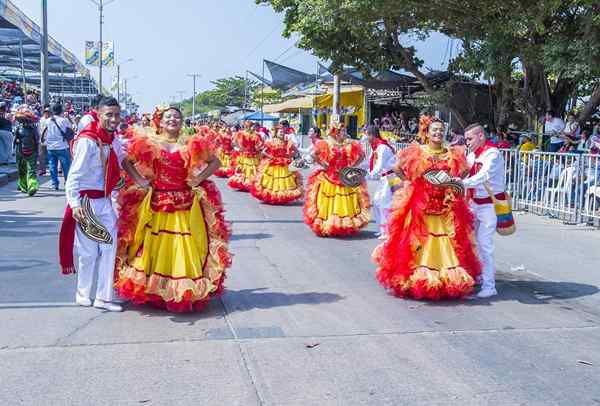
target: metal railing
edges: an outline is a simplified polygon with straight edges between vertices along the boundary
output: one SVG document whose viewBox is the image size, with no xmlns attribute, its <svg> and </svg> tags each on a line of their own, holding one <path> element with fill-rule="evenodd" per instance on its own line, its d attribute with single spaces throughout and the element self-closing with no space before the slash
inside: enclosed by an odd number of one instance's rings
<svg viewBox="0 0 600 406">
<path fill-rule="evenodd" d="M 516 149 L 501 150 L 504 158 L 505 171 L 507 190 L 512 196 L 513 210 L 524 211 L 539 215 L 544 215 L 559 219 L 570 224 L 589 224 L 600 228 L 600 155 L 563 153 L 537 152 L 521 152 Z M 405 148 L 410 144 L 400 143 L 394 143 L 397 150 Z M 370 154 L 370 145 L 366 143 L 367 154 Z"/>
</svg>

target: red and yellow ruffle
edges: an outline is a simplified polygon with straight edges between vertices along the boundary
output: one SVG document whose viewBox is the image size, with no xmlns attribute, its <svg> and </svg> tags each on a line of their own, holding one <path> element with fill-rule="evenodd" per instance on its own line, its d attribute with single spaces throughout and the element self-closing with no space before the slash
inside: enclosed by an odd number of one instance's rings
<svg viewBox="0 0 600 406">
<path fill-rule="evenodd" d="M 319 170 L 309 177 L 304 208 L 304 222 L 319 236 L 345 236 L 355 234 L 362 228 L 368 225 L 370 218 L 370 202 L 366 184 L 353 188 L 336 184 L 327 178 L 326 174 L 323 170 Z"/>
<path fill-rule="evenodd" d="M 254 197 L 266 203 L 276 205 L 284 204 L 292 202 L 302 197 L 303 193 L 303 181 L 302 176 L 298 171 L 290 172 L 287 161 L 282 164 L 278 162 L 280 160 L 268 160 L 259 166 L 258 172 L 252 183 L 251 192 Z"/>
<path fill-rule="evenodd" d="M 260 160 L 258 156 L 241 153 L 237 159 L 235 172 L 229 179 L 228 186 L 239 191 L 250 191 L 254 177 L 256 176 L 257 170 Z"/>
</svg>

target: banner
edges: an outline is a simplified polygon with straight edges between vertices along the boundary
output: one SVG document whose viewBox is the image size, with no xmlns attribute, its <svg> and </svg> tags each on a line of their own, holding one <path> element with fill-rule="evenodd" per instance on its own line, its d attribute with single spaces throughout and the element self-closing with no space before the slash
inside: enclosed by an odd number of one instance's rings
<svg viewBox="0 0 600 406">
<path fill-rule="evenodd" d="M 85 41 L 85 57 L 86 65 L 93 66 L 99 66 L 99 59 L 98 42 L 92 41 Z M 114 66 L 114 43 L 111 41 L 103 41 L 102 60 L 103 66 L 112 67 Z"/>
<path fill-rule="evenodd" d="M 114 45 L 113 41 L 104 41 L 103 43 L 102 60 L 103 66 L 112 67 L 114 66 Z"/>
<path fill-rule="evenodd" d="M 99 54 L 97 44 L 95 41 L 85 41 L 85 64 L 89 66 L 99 66 Z"/>
</svg>

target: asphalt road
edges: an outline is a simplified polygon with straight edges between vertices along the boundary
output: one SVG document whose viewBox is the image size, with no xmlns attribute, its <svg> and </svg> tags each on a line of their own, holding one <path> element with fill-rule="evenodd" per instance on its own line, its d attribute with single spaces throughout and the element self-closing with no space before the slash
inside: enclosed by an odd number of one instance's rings
<svg viewBox="0 0 600 406">
<path fill-rule="evenodd" d="M 128 307 L 124 313 L 111 313 L 73 306 L 74 278 L 60 276 L 57 264 L 57 234 L 64 206 L 63 194 L 44 188 L 34 198 L 19 197 L 12 183 L 0 189 L 0 405 L 537 405 L 600 405 L 600 230 L 571 226 L 529 215 L 517 215 L 519 231 L 514 237 L 498 239 L 499 296 L 491 300 L 430 303 L 397 299 L 387 294 L 376 282 L 369 254 L 378 241 L 373 238 L 374 224 L 352 239 L 319 239 L 302 222 L 301 205 L 273 207 L 260 204 L 245 193 L 231 192 L 219 181 L 234 232 L 231 248 L 235 256 L 222 299 L 213 301 L 203 314 L 176 315 L 141 307 Z"/>
</svg>

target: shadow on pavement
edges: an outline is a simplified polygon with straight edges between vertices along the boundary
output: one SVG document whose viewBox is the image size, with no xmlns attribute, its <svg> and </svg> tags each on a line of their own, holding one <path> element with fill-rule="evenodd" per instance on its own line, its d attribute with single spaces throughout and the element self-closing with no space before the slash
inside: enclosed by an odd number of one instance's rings
<svg viewBox="0 0 600 406">
<path fill-rule="evenodd" d="M 425 302 L 428 306 L 452 306 L 456 305 L 479 306 L 485 306 L 490 305 L 495 302 L 506 301 L 515 301 L 523 304 L 538 305 L 548 304 L 560 300 L 576 299 L 597 294 L 600 290 L 597 286 L 571 282 L 561 282 L 530 280 L 497 280 L 497 285 L 498 295 L 487 299 L 479 299 L 455 301 Z"/>
<path fill-rule="evenodd" d="M 20 262 L 13 259 L 0 259 L 0 272 L 11 271 L 18 271 L 33 268 L 44 266 L 45 267 L 49 267 L 53 265 L 53 263 L 49 261 L 43 260 L 31 259 L 27 259 L 26 263 Z"/>
<path fill-rule="evenodd" d="M 377 236 L 375 231 L 363 230 L 357 234 L 352 236 L 340 237 L 329 237 L 329 238 L 337 240 L 347 240 L 351 241 L 353 240 L 357 241 L 368 240 L 377 240 Z"/>
<path fill-rule="evenodd" d="M 157 317 L 166 318 L 175 323 L 188 324 L 186 325 L 193 326 L 198 321 L 205 319 L 219 318 L 224 316 L 223 308 L 218 299 L 214 297 L 202 311 L 189 313 L 174 313 L 163 309 L 159 309 L 147 304 L 141 305 L 137 305 L 130 303 L 124 304 L 124 312 L 135 312 L 144 317 L 148 317 L 152 318 Z"/>
<path fill-rule="evenodd" d="M 0 212 L 0 230 L 2 230 L 0 237 L 40 237 L 44 236 L 57 235 L 56 229 L 56 225 L 62 221 L 62 218 L 56 217 L 39 217 L 40 211 L 32 211 L 6 210 Z M 22 231 L 22 229 L 37 230 L 35 231 Z M 49 232 L 40 232 L 47 230 Z"/>
<path fill-rule="evenodd" d="M 228 313 L 247 311 L 253 309 L 267 309 L 279 307 L 284 307 L 302 304 L 312 304 L 316 305 L 326 303 L 332 303 L 344 299 L 344 297 L 334 293 L 320 292 L 288 293 L 266 291 L 269 288 L 258 288 L 254 289 L 247 289 L 235 291 L 227 289 L 221 299 L 226 307 Z"/>
<path fill-rule="evenodd" d="M 268 233 L 255 233 L 239 234 L 235 234 L 235 233 L 230 237 L 230 241 L 252 240 L 258 240 L 269 239 L 273 237 L 273 235 Z"/>
</svg>

